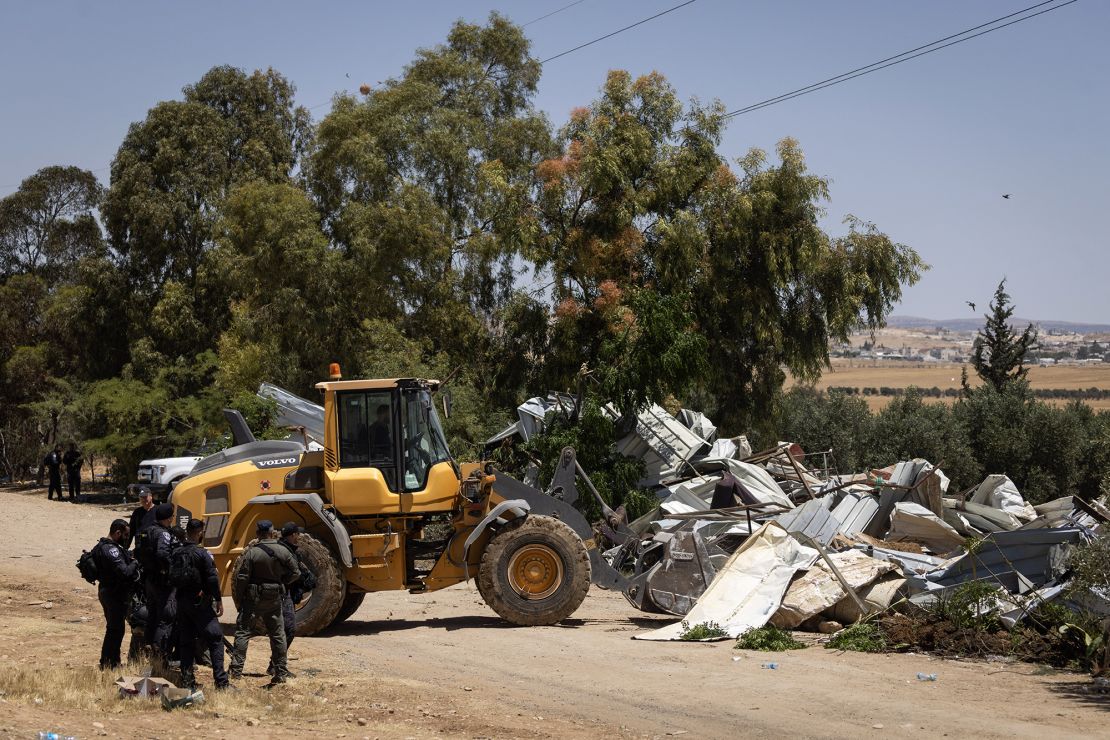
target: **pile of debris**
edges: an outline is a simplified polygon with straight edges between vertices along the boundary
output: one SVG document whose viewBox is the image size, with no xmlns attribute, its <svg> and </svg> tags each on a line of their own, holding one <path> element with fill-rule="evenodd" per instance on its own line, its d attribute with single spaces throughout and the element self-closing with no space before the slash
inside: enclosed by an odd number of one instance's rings
<svg viewBox="0 0 1110 740">
<path fill-rule="evenodd" d="M 940 467 L 920 458 L 854 475 L 836 475 L 830 468 L 832 450 L 809 455 L 788 441 L 754 453 L 745 437 L 719 438 L 716 427 L 701 413 L 684 410 L 676 417 L 655 404 L 639 414 L 633 429 L 615 445 L 620 453 L 643 460 L 647 473 L 639 485 L 654 491 L 660 499 L 656 509 L 630 523 L 608 521 L 600 525 L 601 533 L 615 545 L 604 554 L 610 565 L 631 577 L 624 595 L 640 610 L 675 615 L 688 625 L 716 623 L 732 637 L 768 623 L 784 628 L 829 632 L 896 605 L 926 606 L 971 580 L 988 583 L 995 589 L 997 614 L 1011 628 L 1045 601 L 1076 598 L 1066 587 L 1068 550 L 1094 536 L 1110 519 L 1110 510 L 1068 495 L 1038 506 L 1029 505 L 1006 475 L 991 475 L 972 489 L 954 495 Z M 490 440 L 491 445 L 516 435 L 524 439 L 542 433 L 547 412 L 575 405 L 574 397 L 554 394 L 529 400 L 518 409 L 520 420 Z M 1110 597 L 1089 592 L 1081 606 L 1090 613 L 1110 617 Z M 678 640 L 685 628 L 678 622 L 637 637 L 649 640 Z"/>
</svg>

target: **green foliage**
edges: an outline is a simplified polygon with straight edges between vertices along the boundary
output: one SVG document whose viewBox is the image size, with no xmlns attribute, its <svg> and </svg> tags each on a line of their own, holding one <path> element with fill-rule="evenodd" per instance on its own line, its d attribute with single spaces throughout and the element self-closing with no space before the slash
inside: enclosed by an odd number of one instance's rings
<svg viewBox="0 0 1110 740">
<path fill-rule="evenodd" d="M 884 467 L 896 461 L 923 458 L 943 466 L 943 472 L 953 480 L 970 483 L 981 479 L 985 473 L 982 463 L 976 459 L 963 414 L 947 404 L 926 402 L 919 389 L 911 388 L 903 395 L 893 400 L 874 416 L 867 464 L 871 467 Z"/>
<path fill-rule="evenodd" d="M 540 482 L 544 484 L 551 480 L 562 449 L 569 446 L 575 449 L 578 460 L 607 504 L 614 508 L 624 504 L 630 521 L 657 506 L 657 498 L 638 489 L 637 482 L 644 476 L 644 466 L 640 460 L 625 457 L 616 452 L 614 445 L 617 436 L 616 425 L 593 400 L 587 399 L 577 420 L 568 412 L 555 410 L 548 413 L 545 423 L 545 434 L 533 436 L 523 447 L 526 457 L 540 462 Z M 600 508 L 588 491 L 579 489 L 579 504 L 590 521 L 601 518 Z"/>
<path fill-rule="evenodd" d="M 751 628 L 740 635 L 735 644 L 733 649 L 739 649 L 775 652 L 807 648 L 805 644 L 795 639 L 790 632 L 770 624 L 761 627 Z"/>
<path fill-rule="evenodd" d="M 745 428 L 769 415 L 784 380 L 783 366 L 804 379 L 815 379 L 828 360 L 828 344 L 860 326 L 878 326 L 901 294 L 901 285 L 914 283 L 925 265 L 912 249 L 895 243 L 870 224 L 850 217 L 847 236 L 831 237 L 817 226 L 828 193 L 827 181 L 808 172 L 799 145 L 788 138 L 779 143 L 778 163 L 769 166 L 763 152 L 751 151 L 735 174 L 716 150 L 724 124 L 722 104 L 682 106 L 673 88 L 657 72 L 634 79 L 625 71 L 611 71 L 598 98 L 590 107 L 575 110 L 559 137 L 561 153 L 536 167 L 542 230 L 537 243 L 537 267 L 551 272 L 555 312 L 545 340 L 544 375 L 548 386 L 565 387 L 583 362 L 607 375 L 626 406 L 643 398 L 660 401 L 665 393 L 681 394 L 693 385 L 714 402 L 704 410 L 726 427 Z M 658 356 L 657 332 L 669 333 L 674 342 L 687 333 L 697 335 L 713 353 L 713 362 L 694 363 L 694 345 L 684 346 L 682 361 Z M 644 349 L 655 348 L 655 365 L 625 354 L 621 338 L 633 327 L 645 331 Z M 671 370 L 661 378 L 656 372 L 660 364 Z"/>
<path fill-rule="evenodd" d="M 946 621 L 959 628 L 974 631 L 995 631 L 1001 628 L 997 613 L 997 603 L 998 589 L 995 583 L 987 581 L 971 581 L 961 584 L 946 592 L 928 607 L 927 611 L 932 619 L 939 621 Z"/>
<path fill-rule="evenodd" d="M 884 633 L 876 624 L 868 622 L 859 622 L 835 633 L 824 646 L 829 649 L 874 653 L 886 652 L 889 648 L 889 643 Z"/>
<path fill-rule="evenodd" d="M 836 461 L 841 471 L 858 471 L 866 469 L 875 456 L 869 446 L 873 436 L 874 420 L 865 401 L 859 397 L 835 392 L 823 394 L 808 386 L 798 386 L 786 392 L 779 403 L 776 427 L 763 446 L 771 446 L 779 440 L 791 440 L 801 445 L 804 450 L 814 452 L 832 449 Z"/>
<path fill-rule="evenodd" d="M 718 623 L 711 621 L 691 625 L 685 621 L 681 621 L 682 631 L 679 636 L 679 639 L 685 641 L 696 641 L 726 638 L 729 637 L 727 631 L 720 627 Z"/>
<path fill-rule="evenodd" d="M 53 284 L 79 260 L 97 254 L 103 248 L 101 230 L 93 213 L 101 198 L 101 187 L 93 173 L 74 167 L 49 166 L 42 169 L 24 180 L 16 192 L 0 200 L 0 279 L 19 274 L 37 275 Z"/>
<path fill-rule="evenodd" d="M 1069 565 L 1073 572 L 1072 584 L 1076 590 L 1096 589 L 1110 592 L 1110 534 L 1101 534 L 1089 541 L 1073 549 L 1069 558 Z"/>
<path fill-rule="evenodd" d="M 976 372 L 984 382 L 998 391 L 1003 391 L 1011 384 L 1024 382 L 1028 372 L 1025 362 L 1029 351 L 1036 343 L 1037 333 L 1031 323 L 1019 335 L 1009 322 L 1015 310 L 1005 289 L 1005 278 L 999 284 L 990 305 L 990 313 L 986 315 L 986 323 L 974 342 L 972 358 L 972 364 Z"/>
<path fill-rule="evenodd" d="M 599 358 L 602 394 L 609 399 L 624 413 L 631 414 L 652 402 L 685 391 L 691 381 L 703 372 L 707 365 L 705 357 L 707 343 L 704 337 L 690 330 L 693 323 L 692 315 L 684 309 L 685 301 L 678 296 L 663 297 L 651 290 L 638 290 L 628 301 L 630 319 L 618 335 L 606 339 Z"/>
</svg>

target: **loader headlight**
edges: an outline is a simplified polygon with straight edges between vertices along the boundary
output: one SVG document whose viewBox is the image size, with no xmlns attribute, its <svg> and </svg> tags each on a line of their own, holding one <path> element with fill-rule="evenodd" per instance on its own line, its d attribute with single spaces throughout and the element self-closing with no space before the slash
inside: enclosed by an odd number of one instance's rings
<svg viewBox="0 0 1110 740">
<path fill-rule="evenodd" d="M 476 502 L 480 500 L 481 495 L 480 490 L 480 482 L 478 478 L 472 476 L 465 479 L 462 483 L 462 495 L 468 500 L 472 502 Z"/>
</svg>

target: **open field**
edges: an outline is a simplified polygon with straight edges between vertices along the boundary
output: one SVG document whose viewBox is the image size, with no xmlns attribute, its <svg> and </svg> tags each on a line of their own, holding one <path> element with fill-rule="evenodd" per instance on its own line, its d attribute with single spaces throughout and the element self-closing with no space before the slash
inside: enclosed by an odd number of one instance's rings
<svg viewBox="0 0 1110 740">
<path fill-rule="evenodd" d="M 937 387 L 942 390 L 960 387 L 962 365 L 947 363 L 912 363 L 889 361 L 836 358 L 832 361 L 832 369 L 825 372 L 816 387 L 823 389 L 833 386 L 906 388 L 912 386 L 927 388 Z M 1032 389 L 1065 389 L 1110 388 L 1110 363 L 1080 366 L 1032 367 L 1028 375 Z M 870 396 L 865 399 L 873 410 L 883 408 L 893 397 Z M 1110 409 L 1110 399 L 1095 399 L 1084 401 L 1096 409 Z M 977 380 L 971 367 L 967 366 L 973 382 Z M 1054 403 L 1066 403 L 1065 400 L 1053 399 Z M 932 399 L 941 402 L 946 399 Z"/>
<path fill-rule="evenodd" d="M 462 585 L 424 596 L 395 592 L 371 595 L 351 620 L 329 634 L 296 638 L 290 667 L 300 677 L 269 693 L 261 689 L 268 652 L 262 638 L 253 640 L 239 693 L 213 696 L 202 707 L 166 713 L 156 703 L 117 699 L 109 677 L 94 671 L 104 622 L 94 592 L 72 565 L 123 507 L 47 502 L 43 490 L 0 490 L 7 525 L 0 551 L 0 737 L 28 737 L 47 729 L 81 737 L 535 737 L 540 738 L 787 737 L 1093 737 L 1105 734 L 1110 697 L 1091 692 L 1089 677 L 1027 664 L 946 660 L 923 655 L 840 653 L 822 648 L 819 636 L 797 634 L 812 646 L 785 655 L 734 650 L 731 643 L 646 643 L 628 638 L 662 623 L 635 610 L 619 595 L 594 588 L 574 617 L 555 627 L 510 628 L 485 606 L 472 586 Z M 234 621 L 232 602 L 226 598 L 225 633 Z M 918 682 L 917 672 L 938 673 L 937 682 Z M 778 671 L 760 669 L 767 660 L 778 662 Z M 197 678 L 210 685 L 210 673 L 200 668 Z"/>
</svg>

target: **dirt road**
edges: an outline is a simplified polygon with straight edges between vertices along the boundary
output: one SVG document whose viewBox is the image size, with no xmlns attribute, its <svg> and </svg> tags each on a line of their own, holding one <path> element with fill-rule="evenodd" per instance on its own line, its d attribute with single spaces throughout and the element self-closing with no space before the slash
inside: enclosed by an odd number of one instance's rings
<svg viewBox="0 0 1110 740">
<path fill-rule="evenodd" d="M 195 735 L 194 721 L 208 735 L 278 736 L 304 734 L 360 737 L 537 737 L 660 736 L 716 737 L 757 736 L 845 737 L 903 735 L 998 737 L 1090 737 L 1105 734 L 1110 699 L 1085 692 L 1086 677 L 1021 664 L 947 661 L 920 655 L 841 654 L 815 646 L 781 655 L 732 650 L 731 643 L 672 644 L 632 641 L 631 636 L 659 623 L 636 612 L 620 596 L 594 589 L 572 621 L 553 628 L 512 628 L 490 613 L 472 587 L 462 586 L 423 596 L 395 593 L 369 596 L 357 615 L 331 635 L 295 640 L 291 667 L 302 677 L 268 697 L 257 689 L 268 653 L 261 639 L 252 643 L 247 669 L 258 674 L 235 700 L 218 698 L 205 708 L 168 715 L 152 708 L 128 719 L 131 704 L 108 698 L 62 700 L 20 687 L 29 668 L 77 670 L 95 664 L 103 622 L 92 590 L 78 576 L 73 562 L 118 513 L 105 507 L 47 502 L 44 496 L 0 490 L 0 654 L 0 737 L 51 728 L 80 736 L 101 733 L 125 737 Z M 939 674 L 936 683 L 917 681 L 917 672 Z M 760 667 L 768 660 L 779 663 L 777 671 Z M 30 602 L 50 599 L 51 610 Z M 261 714 L 260 726 L 246 723 Z"/>
</svg>

